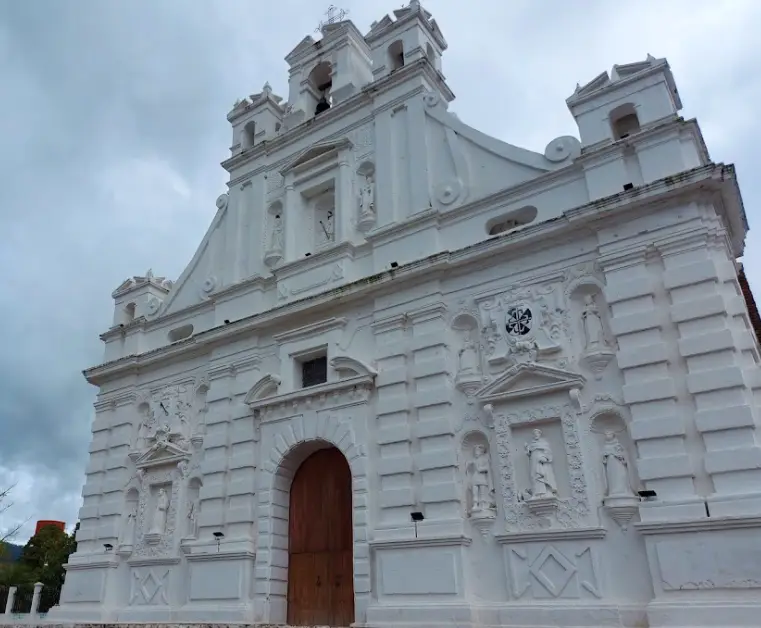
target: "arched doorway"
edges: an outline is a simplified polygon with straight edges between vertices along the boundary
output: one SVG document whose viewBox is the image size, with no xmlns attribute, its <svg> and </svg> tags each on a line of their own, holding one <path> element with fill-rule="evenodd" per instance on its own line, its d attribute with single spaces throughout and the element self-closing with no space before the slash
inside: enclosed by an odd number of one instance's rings
<svg viewBox="0 0 761 628">
<path fill-rule="evenodd" d="M 350 468 L 342 453 L 333 446 L 311 454 L 301 465 L 296 472 L 291 485 L 289 515 L 289 546 L 287 620 L 289 625 L 305 625 L 348 626 L 354 622 L 352 505 L 352 481 Z"/>
</svg>

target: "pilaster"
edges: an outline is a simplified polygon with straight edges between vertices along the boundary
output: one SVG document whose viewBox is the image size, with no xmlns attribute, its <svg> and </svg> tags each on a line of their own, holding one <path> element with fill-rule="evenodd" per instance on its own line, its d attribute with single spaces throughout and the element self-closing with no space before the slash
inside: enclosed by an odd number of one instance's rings
<svg viewBox="0 0 761 628">
<path fill-rule="evenodd" d="M 606 278 L 605 298 L 611 309 L 610 325 L 618 345 L 617 360 L 624 379 L 623 395 L 631 414 L 630 432 L 638 452 L 638 474 L 646 489 L 656 491 L 657 501 L 643 503 L 640 509 L 641 520 L 697 518 L 706 516 L 704 503 L 697 493 L 695 479 L 695 464 L 689 453 L 687 418 L 684 400 L 680 404 L 678 384 L 668 334 L 669 319 L 662 305 L 665 295 L 661 283 L 659 264 L 649 261 L 646 247 L 609 254 L 598 260 Z"/>
<path fill-rule="evenodd" d="M 442 303 L 436 303 L 408 314 L 412 327 L 412 336 L 410 340 L 411 358 L 411 396 L 415 417 L 412 433 L 412 443 L 419 486 L 418 499 L 428 522 L 460 520 L 461 516 L 460 496 L 458 485 L 459 468 L 452 416 L 452 399 L 454 388 L 450 375 L 451 369 L 448 347 L 448 327 L 446 319 L 446 306 Z"/>
<path fill-rule="evenodd" d="M 701 437 L 704 449 L 703 464 L 712 484 L 713 494 L 708 498 L 710 517 L 761 515 L 761 448 L 758 443 L 759 417 L 753 391 L 761 382 L 758 364 L 749 361 L 745 352 L 753 345 L 751 333 L 747 326 L 748 314 L 738 283 L 736 269 L 723 240 L 713 242 L 701 239 L 696 242 L 665 244 L 658 247 L 664 267 L 663 282 L 670 301 L 669 316 L 678 334 L 678 351 L 686 368 L 685 379 L 694 410 L 694 425 Z M 745 325 L 739 325 L 737 320 L 745 320 Z"/>
<path fill-rule="evenodd" d="M 411 436 L 408 370 L 412 358 L 410 354 L 408 321 L 406 315 L 402 314 L 376 321 L 372 326 L 375 339 L 376 360 L 378 371 L 376 382 L 376 440 L 378 448 L 377 471 L 379 479 L 378 508 L 378 527 L 396 527 L 410 523 L 410 512 L 415 510 L 416 500 L 414 481 L 414 464 L 411 445 Z"/>
<path fill-rule="evenodd" d="M 348 162 L 344 160 L 339 162 L 338 188 L 336 191 L 336 216 L 334 216 L 334 242 L 338 243 L 349 239 L 351 228 L 352 219 L 355 218 L 356 210 L 352 186 L 354 175 Z"/>
</svg>

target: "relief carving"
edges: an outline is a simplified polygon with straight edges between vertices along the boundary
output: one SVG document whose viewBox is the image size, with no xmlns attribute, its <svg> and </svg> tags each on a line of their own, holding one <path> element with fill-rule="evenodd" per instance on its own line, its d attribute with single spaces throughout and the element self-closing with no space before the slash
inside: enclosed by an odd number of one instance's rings
<svg viewBox="0 0 761 628">
<path fill-rule="evenodd" d="M 547 524 L 546 519 L 551 516 L 551 525 L 563 528 L 576 528 L 588 525 L 589 509 L 588 487 L 583 469 L 583 459 L 576 419 L 569 405 L 542 407 L 495 417 L 495 436 L 500 465 L 501 492 L 505 517 L 508 531 L 521 531 L 543 529 Z M 551 476 L 547 473 L 546 462 L 541 462 L 541 468 L 537 468 L 537 475 L 541 474 L 541 483 L 538 477 L 535 482 L 546 491 L 530 507 L 528 494 L 519 489 L 515 471 L 516 457 L 520 452 L 515 442 L 514 431 L 539 423 L 544 426 L 550 421 L 559 420 L 567 465 L 568 496 L 550 492 L 550 487 L 557 484 L 554 466 Z M 530 447 L 536 457 L 536 466 L 540 467 L 540 458 L 546 458 L 547 446 L 540 442 L 537 448 Z"/>
<path fill-rule="evenodd" d="M 562 551 L 557 547 L 549 544 L 544 546 L 512 547 L 509 553 L 509 562 L 513 587 L 513 595 L 517 600 L 528 594 L 532 599 L 541 599 L 564 598 L 568 599 L 591 598 L 603 598 L 599 587 L 596 564 L 591 547 L 584 547 L 577 551 L 570 548 Z"/>
</svg>

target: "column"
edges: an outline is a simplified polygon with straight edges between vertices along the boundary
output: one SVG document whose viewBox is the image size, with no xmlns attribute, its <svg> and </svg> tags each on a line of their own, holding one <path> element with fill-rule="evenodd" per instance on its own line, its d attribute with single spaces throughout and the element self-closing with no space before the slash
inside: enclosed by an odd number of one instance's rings
<svg viewBox="0 0 761 628">
<path fill-rule="evenodd" d="M 648 260 L 644 246 L 637 249 L 611 253 L 600 258 L 599 262 L 606 279 L 605 298 L 611 309 L 610 325 L 618 344 L 617 360 L 624 379 L 623 395 L 631 414 L 630 434 L 636 445 L 638 474 L 646 489 L 656 491 L 656 501 L 641 503 L 640 512 L 641 520 L 685 519 L 705 517 L 704 501 L 697 495 L 695 483 L 695 463 L 689 455 L 686 399 L 675 378 L 678 361 L 674 346 L 665 331 L 670 324 L 666 296 L 662 284 L 660 265 L 654 260 Z"/>
<path fill-rule="evenodd" d="M 37 617 L 38 613 L 41 591 L 44 585 L 40 582 L 34 584 L 33 596 L 30 611 L 30 617 Z"/>
<path fill-rule="evenodd" d="M 298 238 L 299 221 L 300 217 L 298 198 L 293 181 L 293 177 L 290 173 L 286 175 L 285 196 L 283 215 L 284 242 L 283 261 L 287 262 L 295 259 L 301 243 Z"/>
<path fill-rule="evenodd" d="M 10 586 L 9 589 L 5 607 L 5 615 L 11 615 L 13 611 L 13 608 L 17 591 L 17 586 Z"/>
<path fill-rule="evenodd" d="M 713 490 L 708 499 L 708 511 L 712 517 L 761 514 L 761 448 L 758 441 L 759 416 L 753 389 L 761 386 L 761 376 L 756 345 L 749 327 L 747 310 L 738 282 L 736 268 L 723 239 L 712 242 L 700 237 L 697 241 L 659 246 L 664 268 L 663 282 L 670 300 L 669 316 L 677 332 L 678 353 L 686 367 L 685 379 L 691 400 L 689 406 L 694 412 L 694 425 L 701 437 L 704 450 L 704 469 L 710 477 Z"/>
</svg>

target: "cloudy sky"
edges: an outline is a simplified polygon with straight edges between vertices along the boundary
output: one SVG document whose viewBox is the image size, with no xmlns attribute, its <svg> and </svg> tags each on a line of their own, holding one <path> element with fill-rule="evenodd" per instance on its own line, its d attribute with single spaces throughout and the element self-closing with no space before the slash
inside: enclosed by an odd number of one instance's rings
<svg viewBox="0 0 761 628">
<path fill-rule="evenodd" d="M 4 276 L 0 305 L 0 488 L 16 480 L 14 506 L 0 520 L 0 529 L 30 518 L 18 540 L 25 541 L 36 518 L 59 518 L 73 525 L 78 512 L 95 390 L 84 381 L 80 371 L 101 361 L 99 334 L 108 327 L 112 313 L 111 291 L 128 276 L 151 269 L 172 278 L 179 276 L 215 213 L 214 198 L 224 190 L 225 174 L 218 163 L 227 156 L 231 135 L 225 116 L 236 98 L 255 92 L 268 80 L 276 92 L 287 97 L 287 67 L 282 58 L 318 24 L 327 6 L 303 0 L 0 0 L 0 266 Z M 761 139 L 759 122 L 761 2 L 754 0 L 642 0 L 633 4 L 608 0 L 476 0 L 429 0 L 425 5 L 436 17 L 449 43 L 442 68 L 458 99 L 451 105 L 463 121 L 506 141 L 541 151 L 551 138 L 577 132 L 563 101 L 575 87 L 615 64 L 639 61 L 649 54 L 669 57 L 685 107 L 684 117 L 698 117 L 713 160 L 736 163 L 751 225 L 756 225 L 756 207 L 761 199 L 761 182 L 754 171 Z M 361 31 L 402 2 L 344 0 L 343 5 Z M 758 233 L 750 232 L 745 262 L 753 285 L 761 291 L 761 257 Z"/>
</svg>

